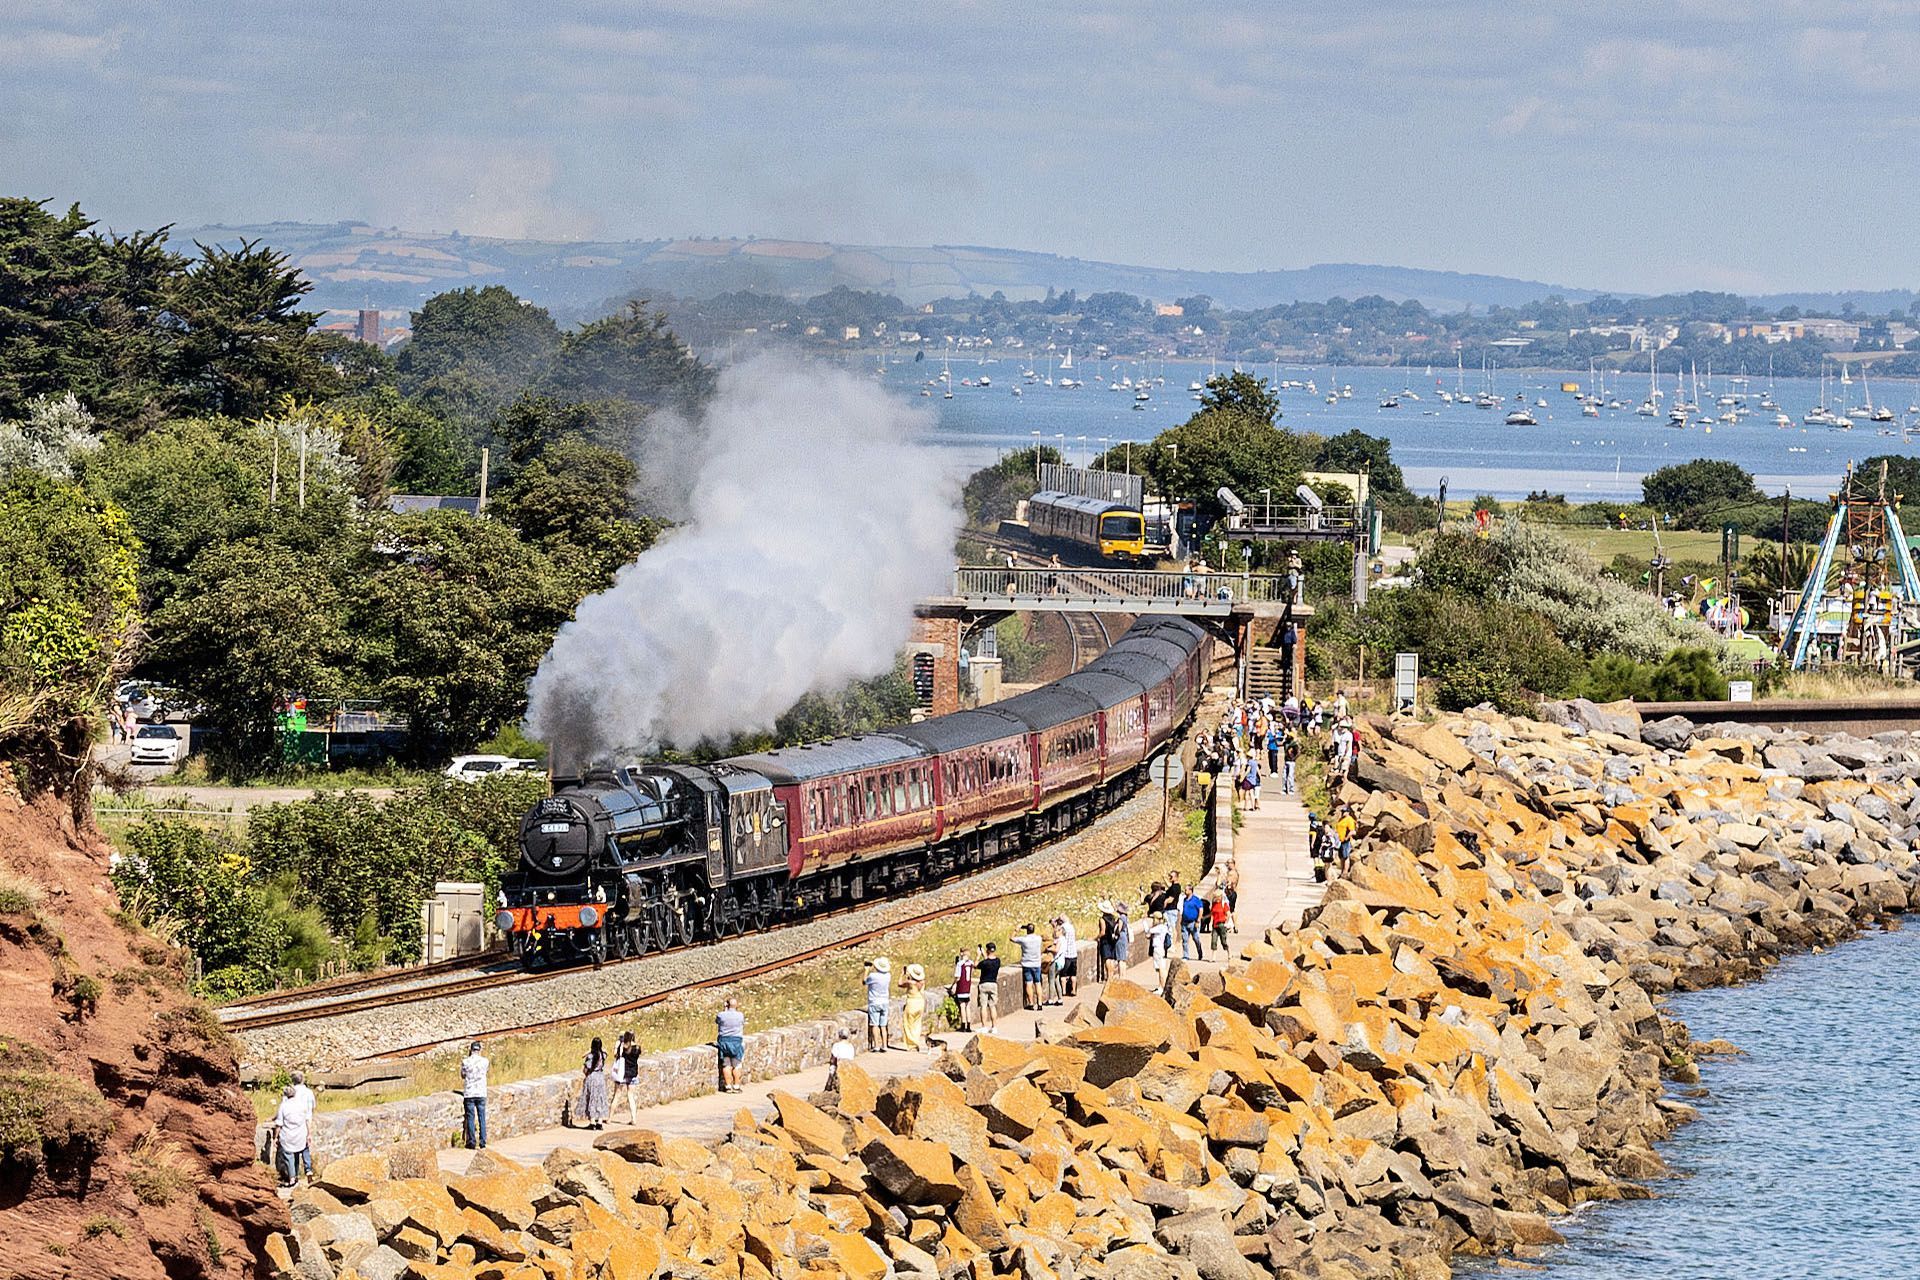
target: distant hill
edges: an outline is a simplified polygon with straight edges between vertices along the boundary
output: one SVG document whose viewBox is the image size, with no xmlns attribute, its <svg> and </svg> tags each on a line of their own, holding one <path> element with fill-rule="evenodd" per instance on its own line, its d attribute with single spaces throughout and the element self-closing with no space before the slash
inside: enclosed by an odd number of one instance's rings
<svg viewBox="0 0 1920 1280">
<path fill-rule="evenodd" d="M 446 289 L 497 282 L 567 318 L 597 312 L 624 295 L 651 291 L 701 297 L 740 289 L 802 298 L 840 286 L 890 293 L 916 305 L 940 297 L 1001 291 L 1014 301 L 1042 297 L 1050 290 L 1088 293 L 1115 290 L 1163 301 L 1204 293 L 1221 306 L 1236 309 L 1375 294 L 1395 300 L 1413 299 L 1442 312 L 1524 303 L 1555 294 L 1577 302 L 1597 292 L 1504 277 L 1357 264 L 1325 264 L 1298 269 L 1252 272 L 1214 272 L 1105 263 L 1042 253 L 973 246 L 891 247 L 757 239 L 642 240 L 597 242 L 511 240 L 374 227 L 359 223 L 314 224 L 285 222 L 250 226 L 177 228 L 175 243 L 260 240 L 287 253 L 316 284 L 311 303 L 323 308 L 409 308 Z"/>
<path fill-rule="evenodd" d="M 1862 316 L 1884 317 L 1890 313 L 1907 314 L 1920 294 L 1908 289 L 1788 293 L 1758 296 L 1750 300 L 1757 306 L 1771 311 L 1793 305 L 1810 314 L 1840 315 L 1848 305 Z"/>
</svg>

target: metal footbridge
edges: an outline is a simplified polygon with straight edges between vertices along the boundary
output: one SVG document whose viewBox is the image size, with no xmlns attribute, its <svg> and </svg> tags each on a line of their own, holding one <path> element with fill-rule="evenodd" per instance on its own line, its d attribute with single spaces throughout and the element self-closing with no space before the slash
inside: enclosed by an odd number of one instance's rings
<svg viewBox="0 0 1920 1280">
<path fill-rule="evenodd" d="M 916 609 L 922 616 L 975 618 L 981 615 L 1036 612 L 1174 615 L 1215 621 L 1289 617 L 1300 622 L 1313 615 L 1310 607 L 1290 593 L 1288 576 L 1268 574 L 1097 569 L 1072 567 L 1006 568 L 963 567 L 955 570 L 952 593 L 923 600 Z"/>
</svg>

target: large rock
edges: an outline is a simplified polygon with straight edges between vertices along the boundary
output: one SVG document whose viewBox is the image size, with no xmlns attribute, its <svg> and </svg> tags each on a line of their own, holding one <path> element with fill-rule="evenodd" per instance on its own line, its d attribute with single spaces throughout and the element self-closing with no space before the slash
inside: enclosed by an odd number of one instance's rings
<svg viewBox="0 0 1920 1280">
<path fill-rule="evenodd" d="M 1676 753 L 1685 751 L 1693 736 L 1695 729 L 1694 723 L 1682 716 L 1672 715 L 1656 721 L 1643 723 L 1639 735 L 1642 742 L 1657 749 Z"/>
<path fill-rule="evenodd" d="M 1584 698 L 1576 698 L 1566 701 L 1544 703 L 1541 708 L 1542 716 L 1547 722 L 1588 733 L 1610 734 L 1632 740 L 1640 740 L 1643 725 L 1639 713 L 1630 701 L 1617 702 L 1601 705 Z"/>
<path fill-rule="evenodd" d="M 861 1157 L 873 1179 L 893 1197 L 912 1205 L 953 1204 L 962 1198 L 963 1185 L 956 1176 L 952 1155 L 946 1148 L 929 1141 L 889 1135 L 869 1141 L 861 1150 Z"/>
<path fill-rule="evenodd" d="M 1084 1076 L 1087 1082 L 1102 1087 L 1133 1077 L 1160 1051 L 1168 1047 L 1167 1039 L 1150 1028 L 1121 1023 L 1090 1028 L 1075 1032 L 1069 1039 L 1070 1045 L 1089 1054 Z"/>
</svg>

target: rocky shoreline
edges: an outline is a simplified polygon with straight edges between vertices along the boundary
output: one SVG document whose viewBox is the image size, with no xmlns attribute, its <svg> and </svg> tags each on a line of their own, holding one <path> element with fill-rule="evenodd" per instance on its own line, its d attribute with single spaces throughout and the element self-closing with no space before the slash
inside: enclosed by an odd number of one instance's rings
<svg viewBox="0 0 1920 1280">
<path fill-rule="evenodd" d="M 1629 710 L 1570 704 L 1548 710 L 1558 725 L 1474 712 L 1433 723 L 1378 722 L 1346 799 L 1356 803 L 1364 835 L 1353 869 L 1297 929 L 1273 931 L 1225 973 L 1175 970 L 1164 995 L 1117 981 L 1056 1042 L 1030 1046 L 979 1036 L 927 1073 L 878 1087 L 852 1067 L 836 1093 L 779 1099 L 776 1122 L 743 1117 L 717 1148 L 627 1130 L 528 1168 L 488 1155 L 463 1177 L 440 1177 L 425 1150 L 338 1159 L 293 1203 L 294 1230 L 267 1250 L 283 1275 L 535 1280 L 547 1276 L 1059 1278 L 1446 1277 L 1460 1255 L 1534 1254 L 1559 1239 L 1552 1220 L 1585 1200 L 1643 1197 L 1665 1168 L 1654 1145 L 1692 1112 L 1666 1093 L 1663 1076 L 1690 1080 L 1699 1045 L 1655 1003 L 1662 992 L 1754 978 L 1788 952 L 1828 944 L 1919 901 L 1920 740 L 1905 734 L 1815 740 L 1739 727 L 1639 723 Z"/>
</svg>

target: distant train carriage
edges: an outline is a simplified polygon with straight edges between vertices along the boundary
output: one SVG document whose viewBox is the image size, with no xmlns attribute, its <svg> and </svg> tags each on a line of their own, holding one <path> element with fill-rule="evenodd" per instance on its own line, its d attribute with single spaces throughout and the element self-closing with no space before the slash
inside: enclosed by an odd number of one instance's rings
<svg viewBox="0 0 1920 1280">
<path fill-rule="evenodd" d="M 1119 503 L 1097 498 L 1072 496 L 1050 490 L 1035 494 L 1028 502 L 1028 527 L 1033 540 L 1043 545 L 1059 545 L 1094 553 L 1103 558 L 1138 563 L 1146 557 L 1144 516 L 1140 511 Z"/>
</svg>

